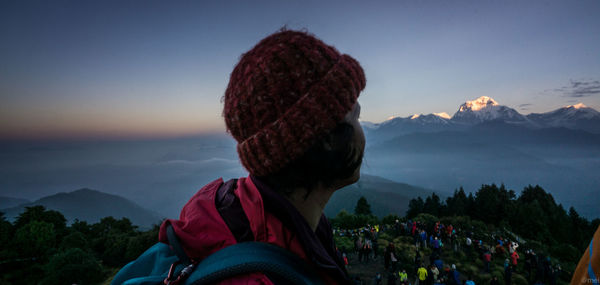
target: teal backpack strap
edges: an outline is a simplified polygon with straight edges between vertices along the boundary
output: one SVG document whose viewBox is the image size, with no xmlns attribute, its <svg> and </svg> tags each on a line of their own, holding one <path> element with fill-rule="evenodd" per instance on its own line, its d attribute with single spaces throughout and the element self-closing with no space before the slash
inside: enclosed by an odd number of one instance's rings
<svg viewBox="0 0 600 285">
<path fill-rule="evenodd" d="M 162 283 L 169 285 L 175 285 L 179 284 L 194 285 L 212 284 L 219 281 L 239 275 L 260 272 L 264 273 L 274 284 L 291 284 L 298 285 L 323 284 L 319 276 L 306 262 L 296 255 L 285 249 L 275 245 L 261 242 L 243 242 L 232 245 L 218 251 L 198 262 L 189 259 L 182 247 L 170 223 L 166 231 L 170 246 L 179 259 L 172 264 L 167 277 Z"/>
<path fill-rule="evenodd" d="M 111 285 L 136 284 L 134 285 L 162 284 L 166 276 L 166 272 L 170 265 L 177 261 L 177 258 L 167 244 L 163 243 L 157 243 L 146 251 L 134 261 L 131 262 L 125 266 L 116 274 L 111 283 Z"/>
<path fill-rule="evenodd" d="M 211 284 L 234 276 L 258 272 L 264 273 L 271 281 L 284 284 L 304 285 L 315 284 L 325 284 L 317 274 L 306 262 L 296 255 L 278 246 L 271 244 L 259 242 L 243 242 L 222 249 L 209 256 L 200 262 L 184 284 L 189 285 L 200 285 Z"/>
<path fill-rule="evenodd" d="M 192 262 L 187 255 L 184 250 L 171 224 L 169 223 L 168 223 L 166 228 L 166 232 L 169 243 L 171 247 L 179 259 L 180 262 L 185 266 L 192 264 Z"/>
</svg>

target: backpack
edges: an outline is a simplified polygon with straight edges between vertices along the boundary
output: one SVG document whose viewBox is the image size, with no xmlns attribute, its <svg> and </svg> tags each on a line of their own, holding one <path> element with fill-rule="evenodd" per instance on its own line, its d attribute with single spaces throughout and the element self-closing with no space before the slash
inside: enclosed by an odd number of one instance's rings
<svg viewBox="0 0 600 285">
<path fill-rule="evenodd" d="M 156 284 L 177 285 L 197 285 L 212 284 L 239 275 L 260 272 L 264 274 L 275 284 L 296 284 L 300 285 L 317 284 L 324 284 L 314 269 L 298 256 L 287 250 L 278 246 L 262 242 L 248 241 L 243 232 L 250 231 L 248 223 L 247 229 L 231 229 L 238 243 L 219 250 L 201 261 L 192 261 L 185 253 L 171 225 L 167 223 L 166 231 L 170 246 L 160 242 L 151 247 L 135 260 L 123 267 L 115 276 L 111 284 L 142 285 Z M 234 208 L 228 213 L 218 210 L 228 225 L 230 220 L 243 214 L 247 221 L 246 215 Z M 218 191 L 225 189 L 228 183 L 236 183 L 235 179 L 222 184 Z"/>
<path fill-rule="evenodd" d="M 196 285 L 211 284 L 238 275 L 256 272 L 263 272 L 274 284 L 323 284 L 317 274 L 299 257 L 283 248 L 271 244 L 259 242 L 243 242 L 221 249 L 198 263 L 192 262 L 185 254 L 170 224 L 167 229 L 167 233 L 172 249 L 167 244 L 159 242 L 142 254 L 139 258 L 123 267 L 114 278 L 111 284 L 143 285 L 152 284 L 162 284 L 173 285 L 177 284 Z"/>
</svg>

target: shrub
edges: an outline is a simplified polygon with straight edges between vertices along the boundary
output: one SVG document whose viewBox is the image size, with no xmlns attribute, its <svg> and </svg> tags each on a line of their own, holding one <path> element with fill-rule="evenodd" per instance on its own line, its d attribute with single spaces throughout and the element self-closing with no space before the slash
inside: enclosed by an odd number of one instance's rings
<svg viewBox="0 0 600 285">
<path fill-rule="evenodd" d="M 378 237 L 379 240 L 384 240 L 388 241 L 388 242 L 393 240 L 393 237 L 387 233 L 380 233 Z"/>
<path fill-rule="evenodd" d="M 42 284 L 90 284 L 103 280 L 103 270 L 101 265 L 92 254 L 78 248 L 70 248 L 63 252 L 57 253 L 50 259 L 49 263 L 44 266 L 45 277 L 42 282 Z"/>
<path fill-rule="evenodd" d="M 335 236 L 334 237 L 335 243 L 339 250 L 343 252 L 349 253 L 354 251 L 354 244 L 353 240 L 349 237 L 343 236 L 345 237 Z"/>
<path fill-rule="evenodd" d="M 427 227 L 431 227 L 432 226 L 438 221 L 439 221 L 438 217 L 434 216 L 430 214 L 424 213 L 420 213 L 422 214 L 419 214 L 412 220 L 424 223 Z"/>
<path fill-rule="evenodd" d="M 559 244 L 550 248 L 550 254 L 556 258 L 562 261 L 567 262 L 577 262 L 580 258 L 581 254 L 574 246 L 567 244 Z"/>
<path fill-rule="evenodd" d="M 526 278 L 523 276 L 519 274 L 513 273 L 512 278 L 513 283 L 516 285 L 527 285 L 529 284 Z"/>
</svg>

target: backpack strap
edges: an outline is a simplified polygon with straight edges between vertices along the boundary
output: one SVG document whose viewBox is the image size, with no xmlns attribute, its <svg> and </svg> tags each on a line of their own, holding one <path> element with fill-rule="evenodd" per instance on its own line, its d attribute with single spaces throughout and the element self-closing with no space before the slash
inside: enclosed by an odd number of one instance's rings
<svg viewBox="0 0 600 285">
<path fill-rule="evenodd" d="M 166 230 L 168 240 L 171 247 L 179 259 L 180 263 L 181 263 L 185 266 L 187 266 L 191 264 L 192 263 L 182 247 L 178 237 L 177 237 L 171 224 L 169 223 Z"/>
<path fill-rule="evenodd" d="M 195 270 L 188 279 L 190 285 L 200 285 L 211 284 L 237 275 L 246 274 L 257 272 L 263 272 L 272 282 L 285 280 L 285 284 L 303 285 L 316 284 L 324 284 L 316 272 L 306 262 L 296 255 L 287 250 L 275 245 L 259 242 L 244 242 L 230 246 L 218 251 L 206 258 L 198 264 Z"/>
<path fill-rule="evenodd" d="M 254 241 L 254 236 L 250 226 L 249 220 L 241 205 L 241 203 L 237 195 L 235 195 L 234 191 L 237 185 L 237 179 L 231 179 L 221 185 L 216 193 L 215 202 L 215 206 L 221 217 L 228 227 L 238 243 L 249 241 Z"/>
<path fill-rule="evenodd" d="M 199 263 L 190 260 L 185 253 L 170 223 L 167 227 L 167 234 L 173 250 L 179 258 L 170 268 L 168 277 L 164 280 L 164 284 L 183 284 L 198 285 L 211 284 L 238 275 L 262 272 L 275 284 L 290 284 L 299 285 L 324 284 L 315 270 L 299 257 L 285 249 L 275 245 L 261 242 L 244 242 L 235 244 L 220 250 L 207 257 Z M 177 267 L 180 263 L 185 266 L 175 277 L 174 274 Z"/>
</svg>

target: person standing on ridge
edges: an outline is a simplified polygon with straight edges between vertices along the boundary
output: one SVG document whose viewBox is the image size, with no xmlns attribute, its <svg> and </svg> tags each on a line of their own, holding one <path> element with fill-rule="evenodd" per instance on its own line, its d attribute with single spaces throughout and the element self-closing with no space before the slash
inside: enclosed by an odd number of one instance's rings
<svg viewBox="0 0 600 285">
<path fill-rule="evenodd" d="M 167 228 L 170 223 L 189 258 L 200 260 L 225 247 L 244 241 L 257 241 L 273 244 L 288 250 L 313 267 L 326 284 L 350 284 L 343 259 L 335 247 L 330 223 L 323 214 L 323 209 L 335 191 L 358 181 L 365 145 L 365 138 L 359 121 L 360 107 L 357 100 L 366 83 L 365 75 L 359 63 L 349 55 L 343 54 L 307 32 L 281 30 L 263 39 L 241 57 L 231 74 L 223 99 L 223 115 L 228 132 L 237 142 L 237 150 L 241 163 L 249 173 L 248 177 L 225 181 L 218 179 L 201 188 L 183 208 L 179 219 L 166 220 L 161 226 L 159 240 L 168 244 Z M 274 284 L 264 273 L 257 272 L 228 279 L 219 284 Z"/>
<path fill-rule="evenodd" d="M 427 269 L 425 268 L 424 264 L 421 264 L 417 271 L 417 276 L 415 282 L 415 284 L 419 285 L 424 285 L 428 275 Z"/>
</svg>

